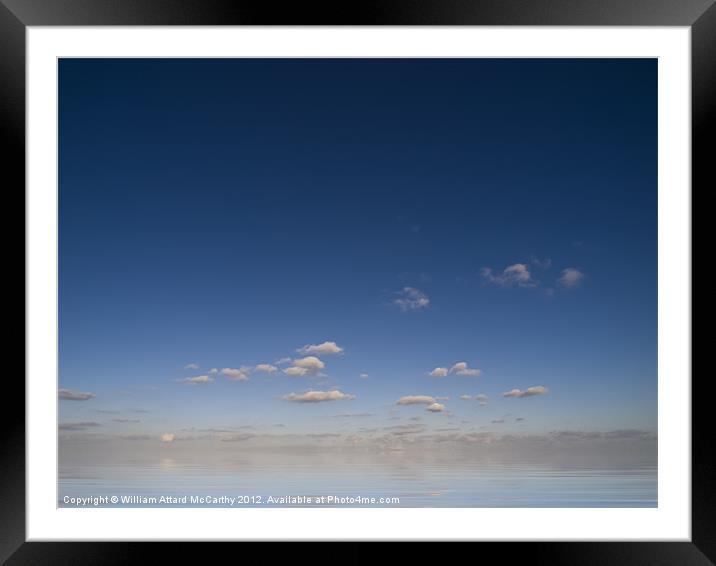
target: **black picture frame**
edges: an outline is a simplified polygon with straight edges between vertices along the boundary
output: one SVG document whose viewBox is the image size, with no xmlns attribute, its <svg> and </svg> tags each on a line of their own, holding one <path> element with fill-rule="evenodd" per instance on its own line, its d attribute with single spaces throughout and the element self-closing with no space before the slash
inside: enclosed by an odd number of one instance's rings
<svg viewBox="0 0 716 566">
<path fill-rule="evenodd" d="M 709 142 L 714 132 L 716 89 L 716 5 L 713 0 L 369 0 L 352 3 L 334 3 L 332 7 L 295 3 L 284 6 L 270 2 L 205 0 L 0 0 L 0 127 L 7 142 L 2 161 L 6 217 L 24 208 L 25 164 L 25 34 L 27 26 L 194 25 L 429 25 L 632 26 L 690 26 L 692 42 L 692 196 L 698 186 L 704 192 L 716 185 L 710 168 L 713 155 Z M 554 542 L 480 543 L 479 556 L 484 559 L 485 552 L 497 554 L 502 562 L 524 561 L 554 565 L 629 564 L 660 565 L 703 565 L 716 563 L 716 469 L 713 456 L 711 413 L 712 400 L 707 391 L 711 375 L 694 373 L 692 383 L 692 542 Z M 141 564 L 158 552 L 163 560 L 207 560 L 207 546 L 190 543 L 167 545 L 133 542 L 90 543 L 80 542 L 25 542 L 25 445 L 24 382 L 13 377 L 4 382 L 6 409 L 0 412 L 3 427 L 0 455 L 0 562 L 13 566 L 25 564 Z M 357 562 L 373 560 L 383 552 L 375 543 L 353 543 L 340 549 L 325 547 L 319 552 L 308 550 L 311 559 L 342 560 Z M 404 559 L 425 554 L 425 545 L 411 545 L 410 550 L 401 550 Z M 17 199 L 18 209 L 8 203 L 8 196 Z M 670 376 L 685 380 L 690 376 Z"/>
</svg>

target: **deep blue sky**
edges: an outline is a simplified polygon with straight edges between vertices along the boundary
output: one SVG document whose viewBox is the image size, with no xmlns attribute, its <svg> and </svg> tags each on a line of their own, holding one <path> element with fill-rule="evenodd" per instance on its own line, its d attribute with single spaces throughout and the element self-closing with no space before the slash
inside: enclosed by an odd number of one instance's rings
<svg viewBox="0 0 716 566">
<path fill-rule="evenodd" d="M 340 60 L 170 60 L 61 59 L 59 63 L 60 387 L 95 393 L 91 401 L 62 401 L 61 420 L 98 421 L 98 410 L 149 410 L 131 431 L 174 431 L 186 427 L 284 424 L 293 431 L 324 431 L 337 424 L 332 414 L 371 412 L 370 420 L 414 416 L 445 425 L 445 413 L 466 427 L 534 432 L 558 429 L 656 429 L 657 363 L 657 60 Z M 280 369 L 270 376 L 252 372 L 248 381 L 231 381 L 218 374 L 212 383 L 191 386 L 176 380 L 206 374 L 209 368 L 236 368 L 300 357 L 295 348 L 329 340 L 346 349 L 344 354 L 324 357 L 326 377 L 288 377 Z M 335 389 L 357 396 L 352 400 L 305 404 L 281 400 L 283 394 Z M 395 400 L 404 395 L 445 396 L 443 413 L 427 413 L 424 406 L 395 407 Z M 483 371 L 479 377 L 428 377 L 427 372 L 462 360 Z M 404 310 L 394 303 L 403 287 L 417 288 L 430 301 L 426 307 Z M 522 263 L 531 275 L 522 287 L 501 275 L 506 267 Z M 547 386 L 549 394 L 523 398 L 502 398 L 503 391 Z M 569 287 L 556 282 L 568 267 L 584 275 Z M 486 407 L 457 397 L 480 393 L 490 396 Z M 519 424 L 494 424 L 505 415 L 525 417 Z"/>
</svg>

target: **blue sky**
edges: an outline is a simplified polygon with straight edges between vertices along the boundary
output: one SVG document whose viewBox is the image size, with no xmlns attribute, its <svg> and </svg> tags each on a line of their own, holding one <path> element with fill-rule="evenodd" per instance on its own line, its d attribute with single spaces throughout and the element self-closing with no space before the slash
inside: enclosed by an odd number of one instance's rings
<svg viewBox="0 0 716 566">
<path fill-rule="evenodd" d="M 60 399 L 60 421 L 111 434 L 181 434 L 181 430 L 252 427 L 306 433 L 355 432 L 362 427 L 419 419 L 426 427 L 539 434 L 556 430 L 656 430 L 657 358 L 657 60 L 340 60 L 142 60 L 64 59 L 59 61 L 60 389 L 93 394 L 87 401 Z M 326 367 L 293 378 L 284 371 L 306 356 L 296 349 L 333 341 L 342 352 L 316 355 Z M 290 401 L 306 391 L 340 392 L 350 398 L 311 403 Z M 429 395 L 440 408 L 429 403 L 395 405 L 399 397 Z M 536 395 L 504 396 L 505 392 L 539 386 Z M 237 380 L 221 373 L 223 368 L 242 370 Z M 276 366 L 270 374 L 256 370 L 258 363 Z M 449 370 L 443 378 L 429 375 L 436 367 Z M 458 361 L 481 372 L 459 372 Z M 207 375 L 206 384 L 181 381 Z"/>
</svg>

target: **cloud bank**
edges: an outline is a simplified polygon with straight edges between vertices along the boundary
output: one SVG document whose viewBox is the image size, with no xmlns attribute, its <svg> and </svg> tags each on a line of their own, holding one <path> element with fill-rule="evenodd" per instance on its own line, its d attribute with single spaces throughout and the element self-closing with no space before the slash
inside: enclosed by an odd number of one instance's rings
<svg viewBox="0 0 716 566">
<path fill-rule="evenodd" d="M 89 428 L 93 428 L 101 426 L 101 424 L 97 422 L 70 422 L 66 423 L 60 423 L 57 428 L 62 431 L 78 431 L 85 430 Z"/>
</svg>

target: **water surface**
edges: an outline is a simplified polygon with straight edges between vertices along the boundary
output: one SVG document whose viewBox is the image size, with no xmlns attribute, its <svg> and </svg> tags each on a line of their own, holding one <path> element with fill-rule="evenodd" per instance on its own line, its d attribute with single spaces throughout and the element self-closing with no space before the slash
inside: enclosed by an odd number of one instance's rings
<svg viewBox="0 0 716 566">
<path fill-rule="evenodd" d="M 118 504 L 101 503 L 97 506 L 145 507 L 150 506 L 276 506 L 268 498 L 333 496 L 340 497 L 398 497 L 400 503 L 375 504 L 347 504 L 351 506 L 434 507 L 655 507 L 657 503 L 657 469 L 651 458 L 640 456 L 606 461 L 589 455 L 554 454 L 549 457 L 522 457 L 506 454 L 485 454 L 478 451 L 434 451 L 393 450 L 372 451 L 325 449 L 237 450 L 203 457 L 172 452 L 168 450 L 125 457 L 120 454 L 106 455 L 99 461 L 76 456 L 60 459 L 58 504 L 62 507 L 74 507 L 64 497 L 118 496 Z M 181 503 L 121 502 L 122 496 L 155 497 L 209 496 L 219 498 L 244 496 L 243 502 Z M 304 501 L 279 506 L 307 506 Z M 344 506 L 313 503 L 308 506 Z"/>
</svg>

